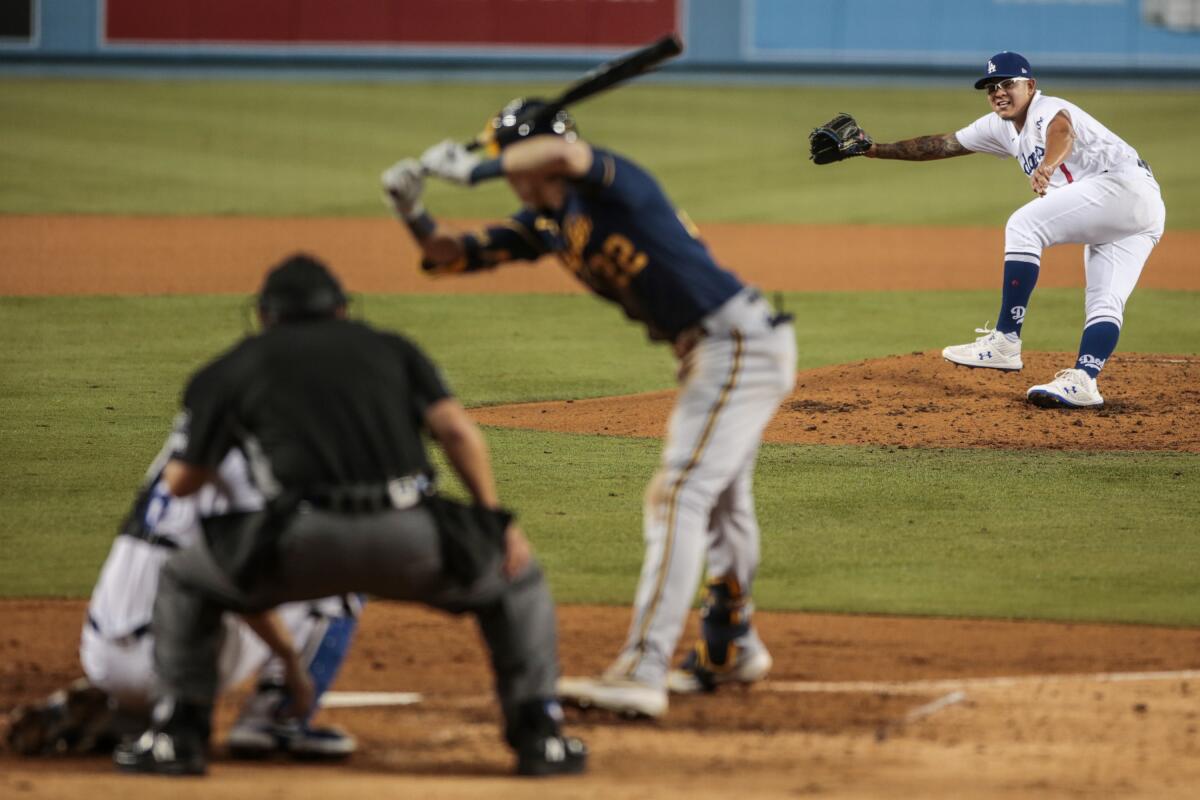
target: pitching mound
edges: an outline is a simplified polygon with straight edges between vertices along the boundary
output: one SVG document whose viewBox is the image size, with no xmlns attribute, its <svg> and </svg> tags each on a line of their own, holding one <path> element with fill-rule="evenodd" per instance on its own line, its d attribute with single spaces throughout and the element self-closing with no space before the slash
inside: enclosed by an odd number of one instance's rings
<svg viewBox="0 0 1200 800">
<path fill-rule="evenodd" d="M 1029 405 L 1024 398 L 1029 385 L 1050 380 L 1057 369 L 1073 362 L 1073 353 L 1024 353 L 1025 370 L 1018 373 L 956 367 L 941 359 L 939 350 L 808 370 L 799 374 L 796 389 L 767 429 L 764 440 L 779 443 L 878 445 L 901 447 L 1096 450 L 1164 450 L 1200 452 L 1200 428 L 1179 425 L 1192 416 L 1200 400 L 1200 357 L 1120 354 L 1105 368 L 1100 385 L 1107 404 L 1099 410 L 1046 410 Z M 482 425 L 634 437 L 661 437 L 675 396 L 674 390 L 630 396 L 521 404 L 473 409 L 472 414 Z"/>
</svg>

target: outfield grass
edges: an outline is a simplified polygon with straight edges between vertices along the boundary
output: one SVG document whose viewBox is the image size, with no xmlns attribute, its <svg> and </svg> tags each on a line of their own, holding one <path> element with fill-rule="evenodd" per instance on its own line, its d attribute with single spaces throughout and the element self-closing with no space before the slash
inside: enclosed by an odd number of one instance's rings
<svg viewBox="0 0 1200 800">
<path fill-rule="evenodd" d="M 1200 517 L 1200 456 L 1177 454 L 898 450 L 884 447 L 765 446 L 755 478 L 758 511 L 764 534 L 762 564 L 755 597 L 762 608 L 829 611 L 1200 624 L 1200 577 L 1194 568 L 1196 544 L 1195 520 Z M 629 603 L 642 557 L 640 500 L 643 486 L 655 467 L 659 442 L 604 437 L 489 430 L 501 480 L 539 550 L 559 601 Z"/>
<path fill-rule="evenodd" d="M 535 84 L 297 83 L 274 81 L 137 81 L 7 78 L 0 80 L 0 172 L 0 213 L 88 213 L 364 216 L 385 214 L 376 189 L 382 168 L 445 137 L 470 138 L 492 112 L 514 95 L 552 92 L 556 86 Z M 999 223 L 1030 194 L 1016 165 L 981 155 L 926 165 L 856 160 L 818 169 L 807 160 L 808 130 L 842 110 L 851 111 L 881 141 L 956 130 L 989 111 L 983 95 L 970 89 L 899 87 L 715 86 L 642 84 L 607 94 L 577 108 L 581 128 L 591 141 L 625 152 L 653 169 L 678 204 L 698 220 L 949 225 Z M 1200 229 L 1200 165 L 1182 132 L 1200 129 L 1200 106 L 1196 92 L 1048 87 L 1085 108 L 1135 146 L 1154 166 L 1168 205 L 1168 228 Z M 435 214 L 488 218 L 511 208 L 510 194 L 499 183 L 469 191 L 432 183 L 427 195 Z"/>
</svg>

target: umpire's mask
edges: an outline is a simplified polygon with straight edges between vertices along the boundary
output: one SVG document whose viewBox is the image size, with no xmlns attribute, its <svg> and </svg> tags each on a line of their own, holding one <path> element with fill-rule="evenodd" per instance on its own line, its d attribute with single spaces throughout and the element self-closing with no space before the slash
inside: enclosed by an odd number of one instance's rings
<svg viewBox="0 0 1200 800">
<path fill-rule="evenodd" d="M 277 324 L 332 317 L 346 305 L 346 297 L 339 282 L 322 262 L 307 254 L 299 253 L 289 257 L 269 271 L 258 297 L 258 308 L 264 325 L 269 326 Z"/>
</svg>

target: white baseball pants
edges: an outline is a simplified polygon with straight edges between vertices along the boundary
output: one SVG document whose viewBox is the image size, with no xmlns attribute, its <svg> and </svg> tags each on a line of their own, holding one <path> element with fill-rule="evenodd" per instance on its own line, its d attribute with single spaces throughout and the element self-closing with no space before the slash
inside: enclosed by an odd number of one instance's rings
<svg viewBox="0 0 1200 800">
<path fill-rule="evenodd" d="M 796 350 L 793 326 L 786 322 L 772 325 L 770 306 L 755 291 L 747 289 L 701 322 L 706 334 L 688 357 L 691 365 L 669 422 L 660 468 L 647 489 L 644 506 L 645 556 L 636 594 L 634 615 L 626 645 L 610 672 L 653 685 L 664 685 L 672 656 L 700 582 L 706 552 L 710 577 L 734 576 L 748 596 L 759 561 L 759 531 L 752 494 L 753 469 L 764 429 L 794 385 Z"/>
</svg>

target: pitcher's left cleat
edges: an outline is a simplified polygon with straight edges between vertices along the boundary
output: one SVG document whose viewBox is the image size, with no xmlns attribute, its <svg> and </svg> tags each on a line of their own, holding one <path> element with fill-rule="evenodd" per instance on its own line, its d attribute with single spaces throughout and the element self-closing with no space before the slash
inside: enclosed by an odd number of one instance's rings
<svg viewBox="0 0 1200 800">
<path fill-rule="evenodd" d="M 1098 389 L 1096 381 L 1086 371 L 1079 369 L 1068 369 L 1059 371 L 1051 382 L 1031 387 L 1027 393 L 1027 398 L 1030 403 L 1045 408 L 1085 408 L 1102 406 L 1105 402 Z"/>
</svg>

